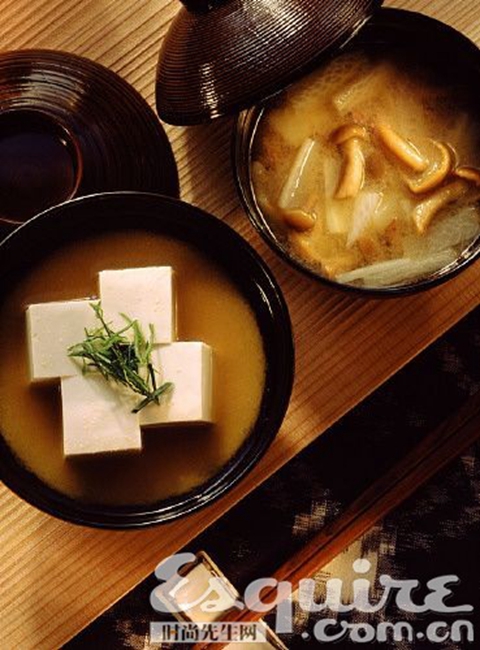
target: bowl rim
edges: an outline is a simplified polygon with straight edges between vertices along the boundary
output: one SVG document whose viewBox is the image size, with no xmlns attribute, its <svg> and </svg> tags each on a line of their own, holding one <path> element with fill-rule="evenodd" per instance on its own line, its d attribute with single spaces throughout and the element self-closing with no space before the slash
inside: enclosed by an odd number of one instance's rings
<svg viewBox="0 0 480 650">
<path fill-rule="evenodd" d="M 257 318 L 257 323 L 263 338 L 266 361 L 266 379 L 260 409 L 250 434 L 233 457 L 208 480 L 190 492 L 150 504 L 140 504 L 132 506 L 114 506 L 93 504 L 68 497 L 47 484 L 23 465 L 0 433 L 0 478 L 8 488 L 30 504 L 47 513 L 68 522 L 96 528 L 111 529 L 137 529 L 174 520 L 192 513 L 218 499 L 235 486 L 261 459 L 276 436 L 287 411 L 294 382 L 295 358 L 292 328 L 288 307 L 280 288 L 271 271 L 252 246 L 231 227 L 218 218 L 193 205 L 174 198 L 147 192 L 124 191 L 98 193 L 76 198 L 48 209 L 25 222 L 0 242 L 0 267 L 13 264 L 8 261 L 8 251 L 47 224 L 63 217 L 63 243 L 71 241 L 68 235 L 69 221 L 67 217 L 76 211 L 79 219 L 93 220 L 97 218 L 100 204 L 123 205 L 126 213 L 130 212 L 130 226 L 124 221 L 118 224 L 117 229 L 135 229 L 133 222 L 142 212 L 144 221 L 152 225 L 151 231 L 161 233 L 167 228 L 160 208 L 169 205 L 172 211 L 167 219 L 185 228 L 187 212 L 192 216 L 191 232 L 209 231 L 218 233 L 219 238 L 238 254 L 235 264 L 248 260 L 249 270 L 248 278 L 270 322 L 276 341 L 266 341 L 264 327 L 259 319 L 259 307 L 252 304 L 253 298 L 246 297 Z M 12 284 L 11 280 L 2 278 L 0 285 L 0 302 L 4 298 Z M 90 216 L 85 217 L 84 206 L 96 205 L 97 211 L 91 209 Z M 276 365 L 272 356 L 274 350 L 281 353 L 281 360 Z M 272 379 L 272 369 L 276 371 L 274 391 L 267 381 Z M 29 269 L 30 260 L 25 264 L 15 262 L 21 270 Z M 220 267 L 229 272 L 223 260 Z M 158 229 L 153 228 L 154 220 L 158 220 Z M 107 226 L 102 232 L 115 230 Z M 198 251 L 206 253 L 200 246 Z"/>
<path fill-rule="evenodd" d="M 453 262 L 423 279 L 401 285 L 391 285 L 383 287 L 368 287 L 338 282 L 322 275 L 317 271 L 289 253 L 273 233 L 256 199 L 251 178 L 251 154 L 256 132 L 263 113 L 271 102 L 282 93 L 285 89 L 266 100 L 239 113 L 234 124 L 231 145 L 231 156 L 236 187 L 245 212 L 250 222 L 270 248 L 288 264 L 305 275 L 328 287 L 359 297 L 385 298 L 406 296 L 422 292 L 441 285 L 459 274 L 465 269 L 478 260 L 480 256 L 480 233 Z M 477 56 L 480 76 L 480 47 L 460 31 L 437 19 L 419 12 L 389 7 L 380 7 L 362 29 L 347 43 L 347 47 L 354 47 L 356 42 L 364 32 L 383 20 L 395 25 L 408 27 L 407 22 L 419 29 L 435 29 L 454 41 L 472 56 Z M 345 47 L 323 61 L 317 62 L 319 66 L 343 53 Z M 254 119 L 253 126 L 244 127 L 247 119 Z M 249 133 L 246 139 L 245 129 Z M 246 157 L 250 163 L 245 163 Z"/>
</svg>

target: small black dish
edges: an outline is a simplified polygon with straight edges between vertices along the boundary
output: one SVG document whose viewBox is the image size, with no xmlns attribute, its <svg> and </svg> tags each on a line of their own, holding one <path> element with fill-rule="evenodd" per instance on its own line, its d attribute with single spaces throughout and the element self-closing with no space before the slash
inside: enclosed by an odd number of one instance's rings
<svg viewBox="0 0 480 650">
<path fill-rule="evenodd" d="M 240 450 L 211 480 L 189 493 L 153 504 L 123 507 L 104 506 L 72 499 L 51 488 L 25 468 L 9 447 L 0 432 L 0 479 L 11 489 L 28 502 L 47 513 L 74 523 L 103 528 L 136 528 L 164 522 L 189 514 L 219 498 L 234 486 L 261 458 L 275 437 L 288 407 L 294 375 L 294 353 L 290 320 L 287 307 L 272 274 L 256 253 L 239 235 L 217 218 L 181 201 L 152 194 L 123 192 L 100 194 L 76 199 L 50 209 L 28 221 L 0 243 L 0 303 L 4 300 L 16 283 L 30 268 L 45 259 L 65 244 L 93 235 L 121 230 L 144 230 L 165 235 L 189 243 L 219 264 L 239 289 L 253 310 L 262 336 L 266 360 L 266 374 L 265 387 L 257 420 Z"/>
<path fill-rule="evenodd" d="M 469 90 L 476 113 L 480 114 L 480 50 L 476 45 L 456 30 L 439 21 L 415 12 L 383 8 L 378 10 L 347 45 L 335 53 L 331 52 L 323 59 L 323 63 L 346 51 L 359 48 L 368 51 L 389 52 L 395 49 L 413 52 L 432 70 L 446 79 L 456 79 L 461 76 L 462 81 Z M 271 103 L 277 100 L 277 96 L 243 112 L 238 117 L 234 136 L 233 161 L 238 191 L 248 217 L 253 225 L 270 247 L 292 266 L 309 276 L 328 286 L 363 296 L 392 297 L 410 294 L 435 287 L 455 276 L 480 257 L 480 237 L 471 243 L 454 262 L 423 279 L 393 286 L 379 287 L 364 287 L 336 282 L 327 278 L 318 271 L 291 254 L 286 243 L 274 233 L 256 200 L 251 174 L 251 165 L 254 140 L 262 115 Z"/>
<path fill-rule="evenodd" d="M 30 217 L 67 199 L 97 192 L 130 190 L 152 192 L 178 197 L 179 190 L 177 169 L 169 141 L 158 119 L 148 104 L 133 87 L 116 74 L 99 64 L 82 57 L 67 53 L 47 50 L 24 50 L 0 54 L 0 227 L 4 234 Z"/>
<path fill-rule="evenodd" d="M 11 109 L 0 112 L 0 221 L 15 225 L 51 206 L 73 198 L 78 191 L 82 179 L 83 169 L 82 157 L 76 140 L 69 131 L 46 112 L 36 109 Z"/>
</svg>

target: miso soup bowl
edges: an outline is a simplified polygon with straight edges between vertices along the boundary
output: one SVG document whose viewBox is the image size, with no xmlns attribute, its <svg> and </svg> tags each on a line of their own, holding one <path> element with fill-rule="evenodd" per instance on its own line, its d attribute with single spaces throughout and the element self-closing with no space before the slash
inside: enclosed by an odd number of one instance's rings
<svg viewBox="0 0 480 650">
<path fill-rule="evenodd" d="M 418 50 L 418 55 L 435 70 L 447 69 L 454 72 L 456 67 L 468 71 L 476 105 L 478 98 L 478 118 L 480 123 L 480 51 L 476 45 L 459 32 L 441 22 L 418 13 L 392 9 L 379 9 L 360 31 L 340 50 L 321 58 L 310 71 L 345 52 L 359 48 L 369 51 L 387 51 L 401 47 Z M 286 242 L 274 232 L 256 200 L 251 171 L 253 145 L 260 122 L 271 104 L 277 100 L 277 95 L 260 104 L 244 111 L 239 115 L 235 129 L 233 145 L 233 161 L 236 181 L 239 194 L 250 221 L 271 248 L 292 266 L 325 285 L 364 296 L 399 296 L 414 293 L 434 287 L 455 276 L 475 261 L 480 253 L 480 237 L 471 243 L 453 263 L 425 278 L 399 285 L 374 288 L 339 283 L 326 277 L 291 253 Z"/>
<path fill-rule="evenodd" d="M 34 506 L 56 517 L 78 524 L 106 528 L 136 528 L 169 521 L 189 514 L 221 497 L 243 478 L 259 461 L 276 436 L 288 407 L 294 375 L 294 352 L 289 312 L 280 290 L 270 271 L 250 246 L 226 224 L 201 210 L 181 201 L 153 194 L 123 192 L 101 194 L 80 198 L 50 209 L 27 222 L 7 237 L 0 245 L 0 304 L 20 279 L 34 265 L 45 259 L 61 246 L 93 234 L 140 229 L 173 237 L 188 243 L 219 264 L 251 306 L 261 333 L 266 360 L 265 386 L 257 419 L 248 437 L 235 456 L 206 483 L 188 493 L 155 503 L 121 507 L 99 505 L 70 498 L 50 487 L 27 469 L 6 443 L 0 430 L 0 479 L 19 496 Z"/>
</svg>

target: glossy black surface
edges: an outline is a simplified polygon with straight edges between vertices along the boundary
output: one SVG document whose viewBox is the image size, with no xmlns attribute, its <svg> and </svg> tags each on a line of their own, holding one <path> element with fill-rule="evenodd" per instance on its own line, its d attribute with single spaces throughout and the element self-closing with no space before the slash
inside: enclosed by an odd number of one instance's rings
<svg viewBox="0 0 480 650">
<path fill-rule="evenodd" d="M 157 110 L 162 120 L 172 124 L 185 125 L 202 123 L 221 116 L 236 113 L 275 93 L 306 72 L 325 52 L 346 42 L 369 18 L 382 0 L 242 0 L 181 0 L 187 8 L 182 8 L 172 23 L 162 45 L 157 70 L 156 95 Z"/>
<path fill-rule="evenodd" d="M 294 354 L 290 321 L 286 304 L 271 273 L 251 247 L 237 234 L 220 220 L 181 201 L 146 193 L 116 193 L 84 197 L 50 209 L 19 228 L 0 244 L 0 303 L 15 285 L 15 283 L 29 268 L 66 243 L 94 234 L 122 229 L 143 229 L 189 242 L 201 252 L 218 262 L 248 301 L 254 311 L 262 335 L 267 363 L 265 388 L 257 421 L 250 435 L 235 457 L 209 482 L 188 494 L 155 504 L 121 508 L 100 506 L 75 501 L 51 489 L 23 467 L 0 436 L 0 478 L 13 490 L 30 503 L 55 516 L 80 524 L 111 528 L 139 527 L 171 520 L 194 511 L 220 497 L 244 476 L 259 460 L 275 437 L 287 409 L 293 382 Z"/>
<path fill-rule="evenodd" d="M 6 141 L 13 133 L 17 137 L 16 154 L 0 161 L 0 171 L 8 167 L 8 182 L 13 185 L 18 202 L 12 192 L 6 221 L 0 220 L 0 236 L 10 230 L 8 221 L 21 222 L 35 214 L 74 195 L 78 196 L 105 191 L 133 190 L 154 192 L 177 197 L 179 192 L 177 169 L 169 141 L 156 115 L 137 91 L 114 72 L 93 61 L 65 52 L 45 50 L 21 50 L 0 53 L 0 155 L 15 152 Z M 43 184 L 31 191 L 27 205 L 21 198 L 28 182 L 19 178 L 30 167 L 28 187 L 43 180 Z M 71 169 L 58 146 L 58 138 L 65 144 L 64 152 L 72 156 Z M 60 172 L 63 178 L 61 189 L 51 180 Z M 48 143 L 53 155 L 46 155 L 39 140 L 43 140 L 43 147 Z M 68 180 L 68 176 L 73 174 L 76 178 Z"/>
<path fill-rule="evenodd" d="M 436 20 L 417 13 L 391 9 L 380 9 L 346 48 L 364 48 L 377 51 L 397 49 L 407 51 L 418 50 L 421 60 L 446 79 L 461 76 L 472 97 L 472 104 L 477 108 L 480 120 L 480 50 L 467 38 L 452 28 Z M 471 243 L 453 264 L 422 280 L 392 287 L 372 288 L 341 284 L 329 279 L 291 255 L 286 242 L 277 237 L 256 201 L 250 170 L 254 137 L 263 113 L 270 105 L 266 102 L 240 114 L 237 122 L 233 148 L 233 160 L 238 190 L 249 219 L 271 248 L 295 268 L 329 286 L 358 294 L 384 297 L 408 294 L 431 288 L 455 276 L 480 256 L 480 237 Z"/>
</svg>

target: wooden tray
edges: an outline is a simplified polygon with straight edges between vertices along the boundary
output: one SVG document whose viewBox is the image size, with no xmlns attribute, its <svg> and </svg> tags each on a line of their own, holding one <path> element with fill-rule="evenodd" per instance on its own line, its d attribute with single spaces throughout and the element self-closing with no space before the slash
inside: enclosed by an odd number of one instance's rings
<svg viewBox="0 0 480 650">
<path fill-rule="evenodd" d="M 334 422 L 478 304 L 480 300 L 480 264 L 447 285 L 415 297 L 383 301 L 352 298 L 321 287 L 293 271 L 271 253 L 252 230 L 238 204 L 230 170 L 231 119 L 209 127 L 169 128 L 180 172 L 183 198 L 217 214 L 247 238 L 270 264 L 287 297 L 295 329 L 297 352 L 297 378 L 290 410 L 278 438 L 263 461 L 233 492 L 210 508 L 177 523 L 143 532 L 108 532 L 89 530 L 63 523 L 36 511 L 0 485 L 0 628 L 1 646 L 7 650 L 51 650 L 61 645 L 152 571 L 160 560 L 186 543 L 306 446 Z M 2 50 L 32 47 L 61 49 L 84 55 L 109 66 L 133 84 L 153 106 L 155 65 L 162 38 L 179 5 L 175 0 L 81 0 L 1 0 Z M 480 44 L 480 0 L 407 0 L 385 3 L 408 9 L 423 11 L 454 25 Z"/>
</svg>

